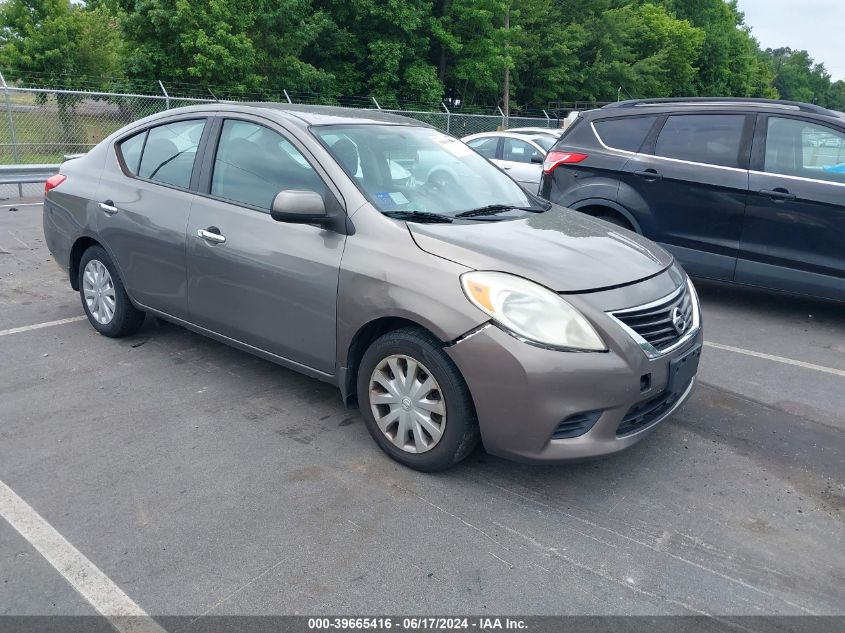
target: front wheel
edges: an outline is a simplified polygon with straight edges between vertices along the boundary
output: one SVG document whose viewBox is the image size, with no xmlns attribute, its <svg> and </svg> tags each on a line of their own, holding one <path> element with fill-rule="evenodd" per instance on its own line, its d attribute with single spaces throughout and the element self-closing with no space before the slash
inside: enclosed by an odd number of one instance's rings
<svg viewBox="0 0 845 633">
<path fill-rule="evenodd" d="M 80 261 L 78 285 L 83 307 L 92 326 L 103 335 L 116 338 L 134 334 L 142 325 L 146 314 L 133 306 L 128 296 L 114 264 L 106 251 L 101 246 L 91 246 L 84 252 Z"/>
<path fill-rule="evenodd" d="M 365 353 L 359 368 L 357 386 L 358 399 L 367 429 L 378 444 L 393 459 L 413 469 L 428 472 L 443 470 L 465 458 L 479 441 L 478 425 L 471 397 L 462 375 L 435 338 L 423 330 L 405 328 L 384 335 L 375 341 Z"/>
</svg>

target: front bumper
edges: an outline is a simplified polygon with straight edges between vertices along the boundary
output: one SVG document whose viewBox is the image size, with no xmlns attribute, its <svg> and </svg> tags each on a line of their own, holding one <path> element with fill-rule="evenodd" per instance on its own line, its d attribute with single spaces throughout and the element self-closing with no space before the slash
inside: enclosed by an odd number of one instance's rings
<svg viewBox="0 0 845 633">
<path fill-rule="evenodd" d="M 672 398 L 664 400 L 671 361 L 682 356 L 703 341 L 703 330 L 701 326 L 684 346 L 658 358 L 649 358 L 633 339 L 609 320 L 597 323 L 610 350 L 604 353 L 578 353 L 550 350 L 524 343 L 491 323 L 446 349 L 464 376 L 474 400 L 484 446 L 492 454 L 524 462 L 553 462 L 587 458 L 618 452 L 640 441 L 690 397 L 695 385 L 695 377 Z M 561 422 L 589 412 L 598 417 L 586 433 L 566 439 L 552 439 Z M 636 417 L 639 412 L 650 410 L 652 415 Z M 618 434 L 624 419 L 626 432 Z"/>
</svg>

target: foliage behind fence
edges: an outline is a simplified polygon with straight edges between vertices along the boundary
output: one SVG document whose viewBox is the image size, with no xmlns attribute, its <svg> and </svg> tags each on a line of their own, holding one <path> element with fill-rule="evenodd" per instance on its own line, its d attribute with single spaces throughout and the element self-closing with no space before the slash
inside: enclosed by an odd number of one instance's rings
<svg viewBox="0 0 845 633">
<path fill-rule="evenodd" d="M 116 130 L 143 117 L 169 109 L 193 104 L 214 102 L 203 98 L 94 92 L 47 89 L 7 87 L 2 106 L 5 111 L 0 124 L 0 164 L 59 163 L 64 155 L 85 152 Z M 540 116 L 524 116 L 504 118 L 502 114 L 469 114 L 458 111 L 449 111 L 444 105 L 440 111 L 401 110 L 393 109 L 385 111 L 407 116 L 434 126 L 457 137 L 482 132 L 521 126 L 544 127 L 558 127 L 560 122 L 544 113 Z M 356 103 L 376 110 L 374 100 L 361 99 Z"/>
</svg>

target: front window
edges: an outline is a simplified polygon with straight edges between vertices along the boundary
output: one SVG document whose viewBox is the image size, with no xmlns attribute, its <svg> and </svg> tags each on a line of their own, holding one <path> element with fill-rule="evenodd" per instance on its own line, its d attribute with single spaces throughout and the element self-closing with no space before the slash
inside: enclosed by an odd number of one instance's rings
<svg viewBox="0 0 845 633">
<path fill-rule="evenodd" d="M 543 154 L 533 146 L 527 142 L 521 140 L 509 138 L 505 138 L 503 145 L 503 160 L 524 163 L 542 163 Z"/>
<path fill-rule="evenodd" d="M 321 179 L 301 153 L 286 139 L 278 133 L 264 126 L 248 121 L 229 119 L 224 122 L 216 154 L 211 182 L 211 194 L 234 201 L 270 211 L 275 195 L 284 190 L 306 190 L 324 194 L 325 187 Z"/>
<path fill-rule="evenodd" d="M 828 127 L 797 119 L 774 117 L 769 117 L 767 125 L 767 137 L 764 168 L 764 172 L 845 183 L 845 134 Z"/>
<path fill-rule="evenodd" d="M 398 212 L 430 213 L 453 217 L 460 213 L 494 205 L 522 208 L 536 206 L 538 202 L 501 171 L 461 141 L 429 128 L 393 125 L 357 124 L 323 126 L 312 128 L 315 134 L 368 199 L 383 213 Z"/>
</svg>

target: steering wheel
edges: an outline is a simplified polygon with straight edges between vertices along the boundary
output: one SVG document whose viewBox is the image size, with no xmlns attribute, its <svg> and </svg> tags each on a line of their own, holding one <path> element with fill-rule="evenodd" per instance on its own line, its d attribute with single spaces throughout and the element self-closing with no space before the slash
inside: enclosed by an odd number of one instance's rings
<svg viewBox="0 0 845 633">
<path fill-rule="evenodd" d="M 432 172 L 427 178 L 426 185 L 433 190 L 439 193 L 445 193 L 457 186 L 457 183 L 453 175 L 447 171 L 440 169 Z"/>
</svg>

